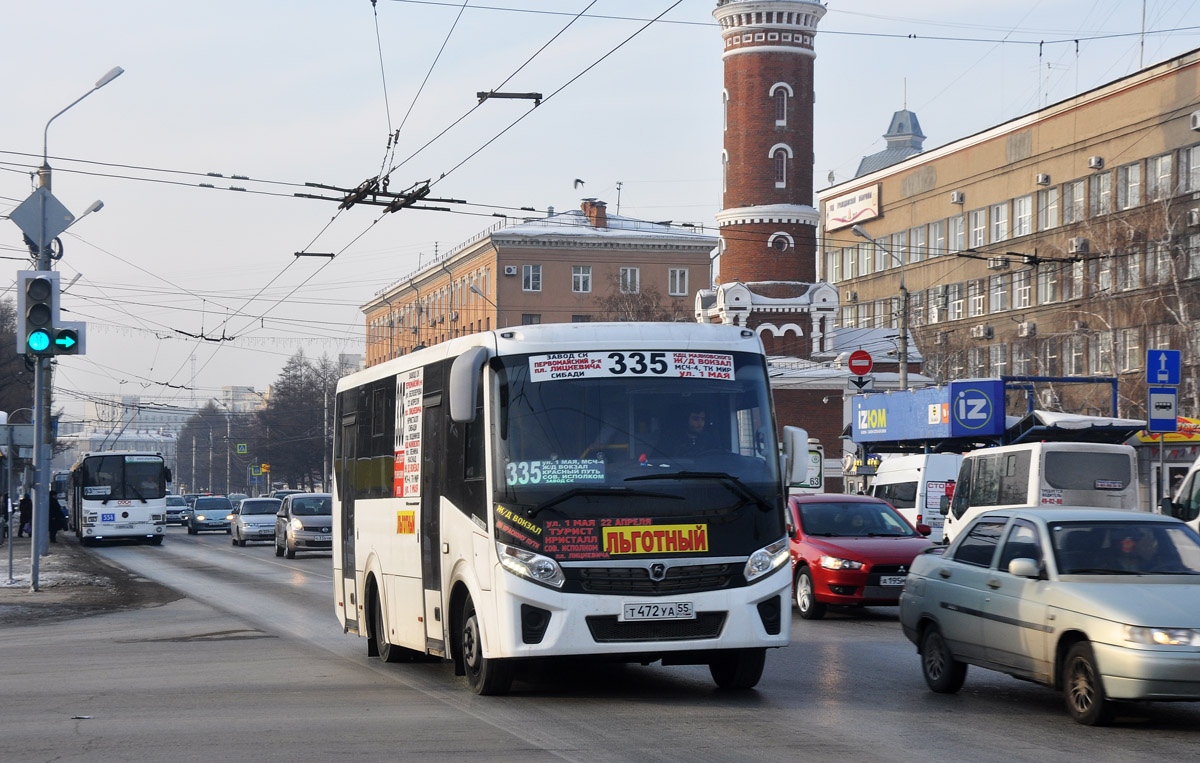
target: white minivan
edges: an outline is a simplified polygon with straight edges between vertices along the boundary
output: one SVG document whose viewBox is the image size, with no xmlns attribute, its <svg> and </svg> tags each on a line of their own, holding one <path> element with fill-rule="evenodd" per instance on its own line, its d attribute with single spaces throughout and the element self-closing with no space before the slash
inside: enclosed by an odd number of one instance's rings
<svg viewBox="0 0 1200 763">
<path fill-rule="evenodd" d="M 958 530 L 983 511 L 1004 508 L 1092 507 L 1138 510 L 1140 506 L 1135 451 L 1128 445 L 1075 442 L 1036 442 L 977 450 L 964 454 L 954 490 L 946 512 L 943 541 L 949 544 Z"/>
<path fill-rule="evenodd" d="M 931 541 L 940 541 L 943 533 L 944 518 L 940 510 L 941 498 L 947 494 L 946 489 L 957 477 L 962 459 L 961 454 L 915 454 L 887 457 L 882 460 L 868 489 L 868 493 L 887 502 L 915 527 L 919 522 L 932 527 Z"/>
<path fill-rule="evenodd" d="M 1200 457 L 1190 468 L 1174 497 L 1170 500 L 1164 498 L 1160 507 L 1161 513 L 1176 517 L 1186 522 L 1196 531 L 1200 533 Z"/>
</svg>

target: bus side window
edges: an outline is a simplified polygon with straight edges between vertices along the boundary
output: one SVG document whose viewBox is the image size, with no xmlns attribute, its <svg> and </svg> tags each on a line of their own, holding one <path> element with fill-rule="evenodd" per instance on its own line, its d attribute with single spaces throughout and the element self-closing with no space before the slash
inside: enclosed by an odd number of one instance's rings
<svg viewBox="0 0 1200 763">
<path fill-rule="evenodd" d="M 971 490 L 971 472 L 976 459 L 963 459 L 951 505 L 951 511 L 955 518 L 961 518 L 968 507 L 968 501 Z"/>
<path fill-rule="evenodd" d="M 1193 472 L 1181 493 L 1180 519 L 1189 522 L 1196 520 L 1200 515 L 1200 481 L 1197 477 L 1200 472 Z"/>
</svg>

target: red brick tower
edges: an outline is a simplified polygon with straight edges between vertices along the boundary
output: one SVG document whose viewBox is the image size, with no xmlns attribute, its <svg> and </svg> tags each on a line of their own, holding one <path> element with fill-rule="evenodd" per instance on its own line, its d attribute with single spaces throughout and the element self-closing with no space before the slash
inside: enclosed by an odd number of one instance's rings
<svg viewBox="0 0 1200 763">
<path fill-rule="evenodd" d="M 815 232 L 819 215 L 812 205 L 813 137 L 813 37 L 826 9 L 814 0 L 719 0 L 713 14 L 721 27 L 724 46 L 724 95 L 723 210 L 716 216 L 722 232 L 720 283 L 784 281 L 811 283 L 816 280 Z"/>
</svg>

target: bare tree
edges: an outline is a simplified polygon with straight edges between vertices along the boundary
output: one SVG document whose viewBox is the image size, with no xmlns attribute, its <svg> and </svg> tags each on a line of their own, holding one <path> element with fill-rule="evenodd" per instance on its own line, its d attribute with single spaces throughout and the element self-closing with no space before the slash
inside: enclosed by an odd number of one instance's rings
<svg viewBox="0 0 1200 763">
<path fill-rule="evenodd" d="M 615 276 L 611 282 L 611 292 L 597 301 L 606 320 L 625 322 L 638 321 L 667 322 L 676 321 L 692 321 L 691 306 L 686 300 L 671 299 L 664 304 L 664 298 L 660 291 L 653 286 L 636 290 L 624 290 L 619 276 Z"/>
</svg>

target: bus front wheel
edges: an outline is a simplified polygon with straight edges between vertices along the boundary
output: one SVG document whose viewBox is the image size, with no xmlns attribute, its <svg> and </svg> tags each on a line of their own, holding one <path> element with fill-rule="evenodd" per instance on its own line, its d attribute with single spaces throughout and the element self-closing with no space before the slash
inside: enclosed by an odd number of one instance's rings
<svg viewBox="0 0 1200 763">
<path fill-rule="evenodd" d="M 473 692 L 480 695 L 499 695 L 507 693 L 510 689 L 513 676 L 512 663 L 502 660 L 484 657 L 479 621 L 472 599 L 468 596 L 464 601 L 458 636 L 459 647 L 461 651 L 463 665 L 469 685 Z"/>
<path fill-rule="evenodd" d="M 726 651 L 714 658 L 709 664 L 710 672 L 715 683 L 720 689 L 731 690 L 744 690 L 754 688 L 761 678 L 764 669 L 766 649 L 762 648 L 747 648 Z"/>
</svg>

